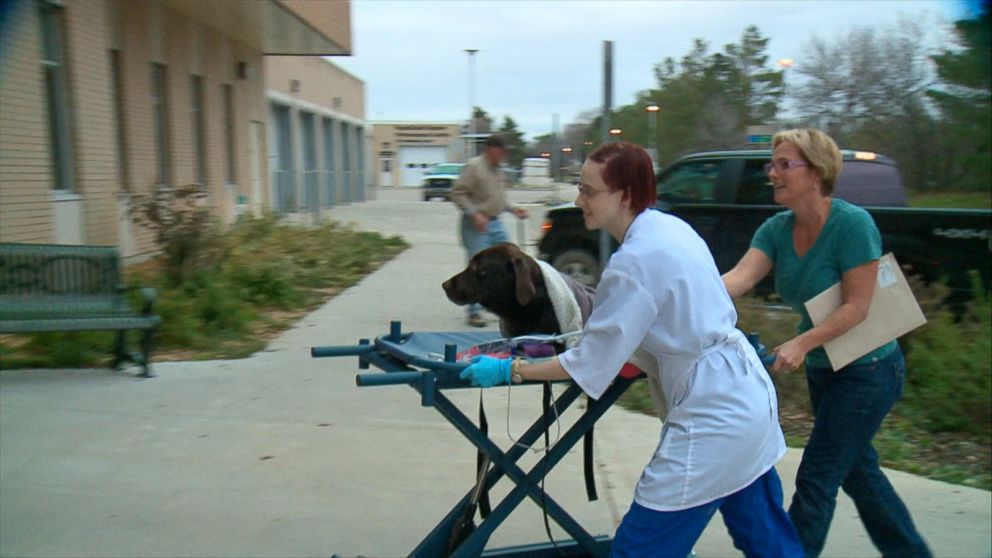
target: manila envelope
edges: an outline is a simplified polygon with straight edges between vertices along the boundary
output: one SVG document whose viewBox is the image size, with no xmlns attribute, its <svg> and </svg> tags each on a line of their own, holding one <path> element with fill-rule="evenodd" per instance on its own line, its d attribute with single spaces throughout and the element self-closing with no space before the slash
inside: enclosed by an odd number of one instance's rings
<svg viewBox="0 0 992 558">
<path fill-rule="evenodd" d="M 925 317 L 893 255 L 889 252 L 879 260 L 877 283 L 866 319 L 840 336 L 824 344 L 825 351 L 835 371 L 873 350 L 926 323 Z M 804 304 L 815 327 L 823 322 L 842 302 L 841 286 L 838 282 Z"/>
</svg>

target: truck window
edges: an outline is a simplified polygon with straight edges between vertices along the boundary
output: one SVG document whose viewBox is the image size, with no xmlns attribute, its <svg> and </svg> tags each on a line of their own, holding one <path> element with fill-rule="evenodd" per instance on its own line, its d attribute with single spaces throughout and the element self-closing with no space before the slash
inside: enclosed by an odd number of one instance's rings
<svg viewBox="0 0 992 558">
<path fill-rule="evenodd" d="M 898 169 L 892 165 L 875 162 L 846 160 L 835 185 L 834 196 L 855 204 L 869 206 L 905 206 L 907 202 L 905 190 Z"/>
<path fill-rule="evenodd" d="M 737 202 L 742 205 L 774 205 L 774 192 L 769 178 L 763 167 L 767 161 L 763 159 L 750 159 L 745 162 Z"/>
<path fill-rule="evenodd" d="M 671 202 L 698 202 L 712 202 L 715 198 L 717 181 L 721 173 L 722 165 L 720 161 L 688 161 L 679 165 L 663 175 L 660 179 L 658 186 L 659 199 Z"/>
</svg>

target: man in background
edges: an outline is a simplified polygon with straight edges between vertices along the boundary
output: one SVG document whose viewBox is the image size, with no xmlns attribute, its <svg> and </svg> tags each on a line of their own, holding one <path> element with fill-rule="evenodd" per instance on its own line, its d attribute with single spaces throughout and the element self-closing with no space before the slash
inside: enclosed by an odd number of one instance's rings
<svg viewBox="0 0 992 558">
<path fill-rule="evenodd" d="M 462 243 L 466 250 L 468 259 L 488 247 L 509 240 L 506 230 L 499 218 L 504 211 L 510 211 L 519 219 L 528 218 L 526 209 L 510 206 L 505 192 L 509 179 L 499 165 L 507 155 L 507 146 L 500 136 L 491 136 L 485 140 L 483 153 L 468 160 L 451 192 L 451 199 L 461 211 L 460 230 Z M 481 305 L 471 303 L 468 307 L 467 323 L 474 327 L 484 327 L 488 324 L 481 315 Z"/>
</svg>

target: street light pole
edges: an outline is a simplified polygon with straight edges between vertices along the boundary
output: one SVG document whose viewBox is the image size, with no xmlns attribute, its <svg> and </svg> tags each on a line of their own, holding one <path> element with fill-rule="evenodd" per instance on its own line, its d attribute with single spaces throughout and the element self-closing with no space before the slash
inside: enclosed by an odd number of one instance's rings
<svg viewBox="0 0 992 558">
<path fill-rule="evenodd" d="M 475 96 L 475 55 L 480 49 L 468 48 L 464 51 L 468 54 L 468 90 L 469 112 L 469 119 L 468 132 L 466 140 L 466 160 L 476 155 L 475 136 L 475 120 L 474 116 Z"/>
<path fill-rule="evenodd" d="M 662 109 L 659 105 L 651 101 L 645 108 L 649 115 L 649 126 L 653 161 L 657 167 L 659 164 L 658 141 L 656 132 L 657 122 L 657 113 Z"/>
<path fill-rule="evenodd" d="M 788 71 L 795 63 L 793 59 L 789 58 L 783 58 L 778 60 L 777 64 L 782 70 L 782 97 L 784 101 L 787 91 L 787 84 L 786 79 Z"/>
</svg>

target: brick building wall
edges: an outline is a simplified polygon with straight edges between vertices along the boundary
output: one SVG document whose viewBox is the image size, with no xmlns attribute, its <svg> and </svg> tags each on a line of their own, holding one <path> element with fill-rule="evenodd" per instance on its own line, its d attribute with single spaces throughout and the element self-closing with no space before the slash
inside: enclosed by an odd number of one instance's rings
<svg viewBox="0 0 992 558">
<path fill-rule="evenodd" d="M 44 99 L 45 91 L 43 76 L 40 70 L 41 49 L 37 11 L 32 3 L 22 2 L 6 6 L 7 14 L 0 33 L 0 130 L 0 230 L 0 242 L 49 242 L 53 236 L 53 231 L 50 206 L 52 177 L 45 106 L 39 100 Z"/>
<path fill-rule="evenodd" d="M 260 210 L 268 206 L 268 188 L 252 182 L 253 175 L 267 182 L 265 134 L 267 115 L 262 51 L 170 9 L 168 2 L 117 0 L 66 0 L 60 3 L 64 26 L 64 59 L 73 181 L 69 190 L 56 189 L 51 150 L 41 28 L 40 0 L 9 0 L 0 43 L 0 242 L 60 242 L 119 246 L 125 256 L 138 256 L 156 251 L 151 230 L 134 225 L 128 216 L 133 196 L 151 195 L 159 186 L 152 64 L 165 65 L 167 80 L 168 187 L 182 186 L 199 181 L 191 97 L 193 75 L 202 79 L 202 124 L 208 204 L 223 223 L 235 219 L 239 199 Z M 224 86 L 229 87 L 233 98 L 233 123 L 230 137 L 226 125 Z M 234 169 L 230 181 L 228 139 L 233 139 Z M 121 97 L 118 105 L 115 80 L 119 80 Z M 123 133 L 123 153 L 117 135 Z M 259 142 L 250 141 L 253 129 Z"/>
<path fill-rule="evenodd" d="M 75 193 L 82 198 L 82 241 L 88 244 L 113 245 L 117 243 L 117 223 L 116 196 L 118 189 L 118 159 L 116 151 L 114 106 L 111 85 L 112 81 L 109 42 L 110 27 L 108 20 L 109 12 L 103 2 L 96 2 L 93 9 L 77 9 L 84 0 L 72 0 L 65 10 L 66 52 L 69 87 L 70 124 L 75 166 Z"/>
</svg>

